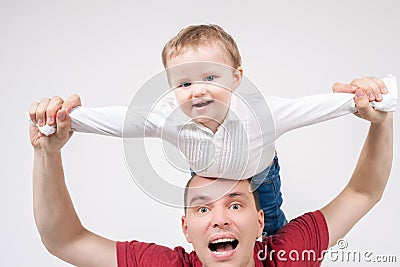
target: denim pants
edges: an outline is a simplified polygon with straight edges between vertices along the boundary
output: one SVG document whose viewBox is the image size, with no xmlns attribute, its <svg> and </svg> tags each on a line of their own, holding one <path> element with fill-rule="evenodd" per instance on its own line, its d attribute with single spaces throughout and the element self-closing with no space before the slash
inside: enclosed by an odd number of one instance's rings
<svg viewBox="0 0 400 267">
<path fill-rule="evenodd" d="M 281 209 L 282 201 L 283 203 L 282 195 L 280 190 L 281 186 L 281 182 L 279 173 L 280 169 L 277 156 L 275 156 L 272 164 L 260 173 L 252 177 L 252 185 L 257 184 L 257 189 L 260 206 L 264 213 L 264 226 L 263 235 L 267 236 L 275 234 L 280 228 L 284 226 L 287 222 L 285 215 Z"/>
</svg>

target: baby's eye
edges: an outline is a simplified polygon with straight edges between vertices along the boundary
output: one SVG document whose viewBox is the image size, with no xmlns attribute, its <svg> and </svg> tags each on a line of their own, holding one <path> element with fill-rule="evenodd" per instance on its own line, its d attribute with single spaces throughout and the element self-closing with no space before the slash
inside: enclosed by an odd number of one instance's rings
<svg viewBox="0 0 400 267">
<path fill-rule="evenodd" d="M 191 86 L 191 82 L 184 82 L 180 84 L 182 88 L 183 87 L 187 87 Z"/>
<path fill-rule="evenodd" d="M 216 78 L 215 77 L 214 75 L 211 75 L 207 76 L 205 80 L 208 81 L 212 81 Z"/>
<path fill-rule="evenodd" d="M 199 212 L 203 214 L 208 212 L 210 210 L 206 207 L 200 207 L 198 210 Z"/>
</svg>

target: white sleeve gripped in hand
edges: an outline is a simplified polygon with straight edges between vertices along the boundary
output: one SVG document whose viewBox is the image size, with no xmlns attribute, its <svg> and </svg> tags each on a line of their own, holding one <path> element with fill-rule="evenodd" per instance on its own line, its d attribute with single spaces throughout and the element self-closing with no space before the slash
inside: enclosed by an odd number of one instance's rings
<svg viewBox="0 0 400 267">
<path fill-rule="evenodd" d="M 329 93 L 327 94 L 309 96 L 293 99 L 289 99 L 277 97 L 266 97 L 267 103 L 269 104 L 275 124 L 276 132 L 275 140 L 283 134 L 289 131 L 306 126 L 339 117 L 356 111 L 354 99 L 354 94 L 340 93 Z M 383 80 L 388 90 L 387 94 L 383 95 L 383 100 L 380 102 L 371 102 L 371 105 L 377 110 L 388 112 L 392 112 L 396 110 L 397 102 L 397 90 L 396 77 L 389 75 Z"/>
<path fill-rule="evenodd" d="M 109 136 L 121 137 L 123 136 L 123 132 L 125 116 L 127 112 L 127 107 L 117 106 L 109 106 L 111 107 L 92 108 L 82 107 L 78 107 L 73 110 L 70 114 L 71 120 L 71 127 L 73 131 L 88 133 L 92 133 Z"/>
<path fill-rule="evenodd" d="M 266 97 L 267 103 L 269 104 L 275 124 L 276 130 L 275 140 L 284 133 L 294 129 L 317 123 L 345 115 L 356 111 L 353 94 L 339 93 L 330 93 L 326 94 L 291 99 L 276 97 Z M 156 137 L 160 132 L 160 128 L 166 116 L 168 116 L 168 110 L 160 110 L 153 116 L 154 120 L 149 122 L 146 110 L 134 109 L 134 112 L 130 112 L 129 124 L 124 125 L 128 107 L 112 106 L 110 107 L 94 108 L 80 107 L 76 108 L 70 113 L 72 130 L 79 132 L 92 133 L 103 135 L 119 137 Z M 371 102 L 375 109 L 388 112 L 395 111 L 397 103 L 397 91 L 396 78 L 390 74 L 388 77 L 383 79 L 388 90 L 387 94 L 383 95 L 383 100 L 380 102 Z M 46 126 L 38 127 L 41 132 L 46 135 L 54 133 L 56 127 Z"/>
<path fill-rule="evenodd" d="M 110 136 L 122 137 L 125 115 L 127 111 L 127 107 L 113 106 L 102 108 L 95 108 L 77 107 L 72 110 L 69 115 L 71 119 L 71 129 L 78 132 L 91 133 Z M 57 130 L 55 125 L 50 126 L 46 124 L 47 125 L 41 126 L 36 125 L 41 132 L 47 136 L 52 134 Z"/>
<path fill-rule="evenodd" d="M 171 110 L 172 104 L 171 97 L 167 97 L 164 101 L 159 102 L 157 108 L 153 108 L 153 105 L 137 107 L 130 107 L 114 106 L 95 108 L 82 107 L 82 106 L 77 107 L 72 110 L 69 115 L 71 119 L 71 129 L 76 132 L 91 133 L 102 135 L 117 137 L 137 138 L 150 137 L 159 137 L 166 119 Z M 41 132 L 47 136 L 55 132 L 56 126 L 54 125 L 50 126 L 46 125 L 41 127 L 37 126 Z"/>
<path fill-rule="evenodd" d="M 159 109 L 154 109 L 153 112 L 149 113 L 149 107 L 144 106 L 142 107 L 129 108 L 120 106 L 110 106 L 112 107 L 91 108 L 83 107 L 79 107 L 75 109 L 70 113 L 72 130 L 78 132 L 93 133 L 101 135 L 132 138 L 157 137 L 161 134 L 161 128 L 165 121 L 166 114 L 165 110 Z"/>
</svg>

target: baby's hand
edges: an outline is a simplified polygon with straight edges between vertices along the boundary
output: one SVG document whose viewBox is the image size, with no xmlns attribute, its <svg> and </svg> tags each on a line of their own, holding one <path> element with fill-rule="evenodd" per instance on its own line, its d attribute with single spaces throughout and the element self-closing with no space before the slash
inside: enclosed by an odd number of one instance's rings
<svg viewBox="0 0 400 267">
<path fill-rule="evenodd" d="M 363 90 L 368 97 L 370 102 L 375 101 L 379 102 L 382 101 L 382 94 L 386 94 L 388 92 L 384 83 L 381 79 L 374 77 L 364 77 L 360 78 L 356 78 L 349 84 L 335 83 L 332 88 L 333 92 L 338 92 L 353 93 L 359 88 Z"/>
</svg>

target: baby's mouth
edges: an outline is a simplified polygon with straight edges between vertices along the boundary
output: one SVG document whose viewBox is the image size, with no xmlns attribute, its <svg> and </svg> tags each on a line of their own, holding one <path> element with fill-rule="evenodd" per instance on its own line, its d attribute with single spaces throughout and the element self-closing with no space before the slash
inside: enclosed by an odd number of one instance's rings
<svg viewBox="0 0 400 267">
<path fill-rule="evenodd" d="M 235 250 L 239 242 L 238 240 L 230 238 L 221 238 L 223 239 L 218 239 L 212 242 L 210 242 L 208 247 L 212 253 L 217 254 L 222 254 Z"/>
<path fill-rule="evenodd" d="M 205 101 L 200 101 L 193 104 L 192 106 L 198 108 L 200 108 L 208 105 L 212 103 L 213 102 L 215 101 L 211 100 L 203 100 Z"/>
</svg>

